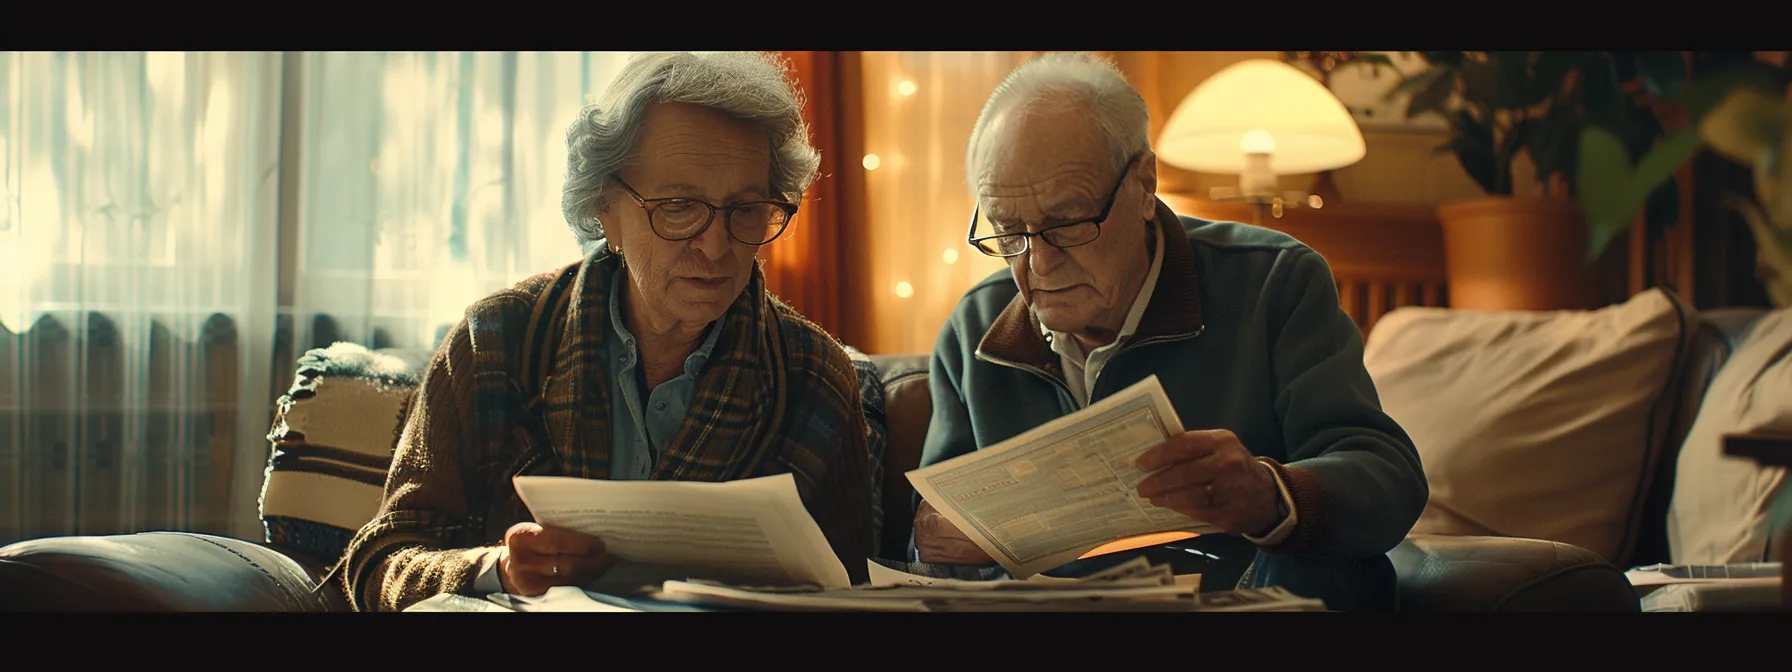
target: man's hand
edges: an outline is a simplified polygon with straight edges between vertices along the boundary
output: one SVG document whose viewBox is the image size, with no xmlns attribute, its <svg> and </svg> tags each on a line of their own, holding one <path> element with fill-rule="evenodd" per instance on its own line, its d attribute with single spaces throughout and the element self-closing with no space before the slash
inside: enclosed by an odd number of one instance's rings
<svg viewBox="0 0 1792 672">
<path fill-rule="evenodd" d="M 533 523 L 517 523 L 506 531 L 499 561 L 499 574 L 504 592 L 522 596 L 540 596 L 553 586 L 581 585 L 601 576 L 614 562 L 614 558 L 607 553 L 602 539 L 561 528 L 546 527 Z"/>
<path fill-rule="evenodd" d="M 1171 437 L 1163 444 L 1140 455 L 1136 463 L 1144 471 L 1155 472 L 1140 482 L 1137 492 L 1155 505 L 1172 509 L 1197 520 L 1215 525 L 1231 534 L 1261 536 L 1273 530 L 1280 521 L 1277 505 L 1281 495 L 1270 467 L 1255 459 L 1232 432 L 1224 430 L 1187 431 Z"/>
<path fill-rule="evenodd" d="M 930 563 L 977 565 L 992 564 L 994 560 L 943 516 L 928 502 L 923 500 L 917 510 L 914 521 L 915 539 L 920 561 Z"/>
</svg>

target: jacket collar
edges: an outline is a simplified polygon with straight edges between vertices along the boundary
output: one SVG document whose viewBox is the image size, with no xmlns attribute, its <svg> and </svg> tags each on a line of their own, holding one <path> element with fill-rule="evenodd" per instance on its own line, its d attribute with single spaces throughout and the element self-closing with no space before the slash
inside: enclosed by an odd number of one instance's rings
<svg viewBox="0 0 1792 672">
<path fill-rule="evenodd" d="M 1153 220 L 1163 233 L 1164 249 L 1160 273 L 1149 303 L 1131 340 L 1135 342 L 1162 337 L 1193 336 L 1203 329 L 1198 268 L 1191 244 L 1179 217 L 1159 199 Z M 1025 294 L 1018 292 L 993 322 L 976 349 L 979 356 L 1040 368 L 1060 379 L 1063 375 L 1059 359 L 1045 339 L 1041 325 L 1027 303 Z"/>
</svg>

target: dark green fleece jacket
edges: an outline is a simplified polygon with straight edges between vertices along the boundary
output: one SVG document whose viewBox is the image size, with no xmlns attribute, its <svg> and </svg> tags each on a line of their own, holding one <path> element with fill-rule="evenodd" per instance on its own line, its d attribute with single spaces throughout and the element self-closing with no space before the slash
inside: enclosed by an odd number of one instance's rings
<svg viewBox="0 0 1792 672">
<path fill-rule="evenodd" d="M 1298 520 L 1292 536 L 1256 554 L 1248 584 L 1279 585 L 1316 597 L 1331 593 L 1335 601 L 1354 602 L 1358 597 L 1336 593 L 1351 582 L 1364 564 L 1385 566 L 1385 555 L 1412 529 L 1428 499 L 1428 487 L 1412 440 L 1380 407 L 1375 387 L 1363 364 L 1363 336 L 1342 309 L 1330 267 L 1319 254 L 1288 235 L 1262 227 L 1177 216 L 1160 202 L 1154 219 L 1166 232 L 1160 276 L 1136 331 L 1107 364 L 1089 393 L 1091 404 L 1155 373 L 1186 429 L 1230 429 L 1256 456 L 1268 458 L 1290 490 Z M 930 364 L 933 411 L 921 462 L 923 467 L 1001 442 L 1077 409 L 1058 360 L 1007 270 L 1000 270 L 967 292 L 942 330 Z"/>
</svg>

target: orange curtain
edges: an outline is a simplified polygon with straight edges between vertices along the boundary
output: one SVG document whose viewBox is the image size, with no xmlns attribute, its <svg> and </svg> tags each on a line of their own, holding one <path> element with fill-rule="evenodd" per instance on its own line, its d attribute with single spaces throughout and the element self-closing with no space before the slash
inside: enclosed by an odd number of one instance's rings
<svg viewBox="0 0 1792 672">
<path fill-rule="evenodd" d="M 814 51 L 789 51 L 780 53 L 791 62 L 793 76 L 806 97 L 804 115 L 821 158 L 820 175 L 806 193 L 799 212 L 784 235 L 759 251 L 769 289 L 806 317 L 838 337 L 842 329 L 840 275 L 842 213 L 839 180 L 840 151 L 839 56 L 836 52 Z"/>
</svg>

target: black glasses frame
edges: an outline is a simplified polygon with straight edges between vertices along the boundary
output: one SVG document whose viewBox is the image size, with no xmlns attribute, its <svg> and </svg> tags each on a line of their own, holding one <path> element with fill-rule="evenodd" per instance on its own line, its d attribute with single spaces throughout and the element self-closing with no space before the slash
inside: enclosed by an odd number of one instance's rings
<svg viewBox="0 0 1792 672">
<path fill-rule="evenodd" d="M 612 173 L 611 178 L 627 192 L 647 214 L 650 228 L 655 234 L 665 240 L 675 242 L 692 239 L 703 234 L 713 225 L 715 214 L 719 211 L 723 212 L 725 230 L 731 239 L 746 245 L 760 246 L 772 242 L 785 232 L 799 210 L 799 205 L 779 200 L 762 200 L 748 201 L 719 206 L 700 200 L 685 197 L 645 198 L 618 175 Z M 762 241 L 757 242 L 744 240 L 737 235 L 732 226 L 732 213 L 738 209 L 757 205 L 771 205 L 787 213 L 785 219 L 776 231 Z M 700 205 L 708 209 L 707 219 L 693 233 L 682 237 L 674 237 L 664 234 L 655 222 L 654 211 L 660 207 L 674 202 L 689 205 Z"/>
<path fill-rule="evenodd" d="M 974 210 L 967 233 L 967 242 L 974 248 L 986 255 L 1001 258 L 1010 258 L 1030 252 L 1032 239 L 1038 237 L 1058 248 L 1063 249 L 1085 245 L 1099 239 L 1101 232 L 1101 225 L 1109 215 L 1126 180 L 1140 155 L 1136 155 L 1124 165 L 1105 204 L 1098 215 L 1092 218 L 1074 221 L 1043 228 L 1036 232 L 1022 232 L 998 234 L 980 237 L 974 236 L 980 216 L 980 203 Z M 1093 224 L 1096 228 L 1096 234 L 1088 240 L 1068 245 L 1062 245 L 1056 242 L 1050 234 L 1070 227 L 1079 226 Z M 980 243 L 987 240 L 1020 237 L 1026 241 L 1021 250 L 1012 254 L 1002 254 L 985 249 Z"/>
</svg>

